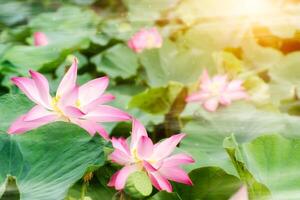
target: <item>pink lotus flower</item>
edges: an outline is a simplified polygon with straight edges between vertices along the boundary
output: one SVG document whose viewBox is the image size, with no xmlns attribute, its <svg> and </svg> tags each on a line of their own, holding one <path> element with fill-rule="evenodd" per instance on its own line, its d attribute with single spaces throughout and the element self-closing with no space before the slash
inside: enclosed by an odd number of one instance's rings
<svg viewBox="0 0 300 200">
<path fill-rule="evenodd" d="M 247 187 L 245 186 L 241 187 L 229 200 L 248 200 L 248 196 Z"/>
<path fill-rule="evenodd" d="M 168 180 L 183 183 L 188 185 L 192 185 L 192 182 L 184 170 L 183 170 L 178 166 L 185 164 L 189 164 L 194 162 L 193 158 L 184 154 L 180 154 L 170 155 L 176 147 L 176 146 L 183 138 L 186 134 L 177 134 L 163 141 L 153 145 L 152 141 L 148 136 L 144 127 L 138 120 L 133 120 L 131 141 L 129 146 L 127 142 L 124 138 L 112 138 L 112 143 L 115 150 L 112 154 L 109 155 L 109 159 L 114 162 L 124 166 L 123 168 L 114 174 L 108 184 L 108 186 L 114 186 L 116 190 L 121 190 L 124 188 L 126 181 L 130 174 L 136 171 L 146 171 L 153 185 L 159 190 L 165 190 L 171 193 L 172 187 Z"/>
<path fill-rule="evenodd" d="M 163 40 L 161 36 L 156 28 L 151 28 L 149 29 L 143 29 L 136 33 L 128 42 L 128 47 L 130 48 L 137 53 L 140 53 L 145 49 L 159 48 L 162 46 L 162 42 Z"/>
<path fill-rule="evenodd" d="M 197 92 L 187 97 L 186 100 L 188 102 L 200 102 L 207 111 L 214 112 L 218 108 L 219 104 L 225 106 L 231 105 L 232 101 L 246 99 L 248 96 L 244 89 L 242 85 L 242 81 L 238 80 L 228 81 L 227 77 L 226 75 L 222 76 L 218 75 L 210 79 L 207 71 L 205 70 L 202 75 L 200 82 L 200 90 Z"/>
<path fill-rule="evenodd" d="M 108 85 L 109 79 L 106 77 L 97 78 L 79 87 L 76 85 L 77 73 L 77 59 L 74 59 L 74 62 L 60 83 L 55 97 L 51 97 L 49 91 L 49 85 L 47 79 L 40 73 L 30 70 L 30 74 L 32 78 L 20 77 L 16 77 L 12 78 L 13 83 L 18 86 L 27 97 L 36 104 L 28 113 L 18 118 L 11 126 L 8 131 L 9 134 L 19 134 L 56 121 L 63 121 L 76 124 L 86 130 L 90 135 L 94 135 L 97 132 L 105 138 L 109 138 L 108 134 L 105 130 L 99 123 L 104 122 L 110 122 L 131 120 L 130 116 L 124 112 L 111 106 L 103 105 L 102 104 L 113 100 L 114 96 L 107 94 L 103 94 Z"/>
<path fill-rule="evenodd" d="M 35 32 L 34 35 L 34 45 L 37 46 L 44 46 L 48 45 L 48 40 L 46 35 L 42 32 Z"/>
</svg>

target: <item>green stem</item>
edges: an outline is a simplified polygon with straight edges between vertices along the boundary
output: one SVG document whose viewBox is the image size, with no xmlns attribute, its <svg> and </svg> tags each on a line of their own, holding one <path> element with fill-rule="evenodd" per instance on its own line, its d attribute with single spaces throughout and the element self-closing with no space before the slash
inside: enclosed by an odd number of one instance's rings
<svg viewBox="0 0 300 200">
<path fill-rule="evenodd" d="M 87 188 L 87 184 L 84 182 L 83 182 L 81 190 L 81 200 L 84 200 L 86 195 Z"/>
<path fill-rule="evenodd" d="M 186 87 L 184 87 L 178 95 L 172 105 L 169 111 L 165 116 L 165 120 L 164 125 L 165 133 L 166 137 L 169 137 L 176 133 L 179 133 L 181 130 L 182 126 L 180 118 L 180 115 L 183 111 L 186 105 L 185 99 L 187 95 L 188 91 Z"/>
</svg>

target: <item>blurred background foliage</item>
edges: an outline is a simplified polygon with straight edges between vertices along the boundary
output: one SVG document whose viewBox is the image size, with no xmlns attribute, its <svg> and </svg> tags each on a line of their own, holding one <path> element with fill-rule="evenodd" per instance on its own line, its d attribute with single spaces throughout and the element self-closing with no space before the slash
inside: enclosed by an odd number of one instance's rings
<svg viewBox="0 0 300 200">
<path fill-rule="evenodd" d="M 127 111 L 145 124 L 152 138 L 156 141 L 176 133 L 184 132 L 188 135 L 178 150 L 192 154 L 198 162 L 188 169 L 195 186 L 191 187 L 174 184 L 175 192 L 171 194 L 154 191 L 149 200 L 197 199 L 202 200 L 227 200 L 243 184 L 247 184 L 250 199 L 300 200 L 299 148 L 300 112 L 300 1 L 294 0 L 183 0 L 0 0 L 0 94 L 16 94 L 20 93 L 9 80 L 14 76 L 27 76 L 29 69 L 38 70 L 46 75 L 54 92 L 63 75 L 69 67 L 74 56 L 78 57 L 80 70 L 79 82 L 85 82 L 93 78 L 105 75 L 110 77 L 109 92 L 117 97 L 113 105 Z M 65 174 L 64 181 L 59 183 L 53 181 L 39 187 L 30 184 L 36 171 L 26 178 L 7 172 L 0 167 L 0 194 L 4 193 L 3 199 L 18 199 L 19 192 L 23 200 L 33 200 L 47 192 L 49 196 L 44 199 L 64 199 L 69 200 L 86 199 L 132 199 L 128 194 L 114 191 L 106 186 L 108 179 L 116 167 L 104 162 L 104 157 L 101 162 L 95 160 L 97 167 L 93 177 L 88 184 L 80 180 L 67 192 L 70 186 L 82 176 L 86 165 L 80 165 L 80 170 L 69 172 L 78 175 Z M 230 78 L 243 80 L 250 98 L 247 102 L 238 102 L 227 108 L 221 108 L 217 113 L 208 113 L 197 105 L 186 105 L 184 100 L 188 93 L 195 90 L 198 79 L 204 68 L 212 74 L 228 74 Z M 156 26 L 165 39 L 162 48 L 150 50 L 137 54 L 127 47 L 126 42 L 139 28 Z M 129 123 L 107 124 L 111 135 L 128 137 L 131 128 Z M 49 40 L 49 45 L 38 47 L 33 46 L 33 34 L 38 31 L 44 32 Z M 14 102 L 23 108 L 15 110 L 15 116 L 28 108 L 28 102 L 18 95 Z M 5 97 L 1 97 L 0 108 L 8 112 L 15 106 Z M 13 118 L 0 114 L 2 120 L 0 128 L 3 133 Z M 6 179 L 7 173 L 17 179 L 17 185 L 11 184 L 5 189 L 6 182 L 15 182 L 10 179 Z M 15 144 L 26 148 L 28 138 L 20 138 Z M 93 145 L 85 152 L 94 151 L 93 156 L 102 155 L 102 148 L 97 151 Z M 53 169 L 43 171 L 41 178 L 49 176 Z M 26 156 L 33 155 L 25 151 L 19 153 L 26 161 Z M 78 162 L 86 162 L 87 157 L 83 155 Z M 39 137 L 34 134 L 32 140 L 38 141 Z M 51 191 L 44 189 L 49 185 L 53 186 Z M 79 141 L 84 145 L 92 141 Z M 3 142 L 8 139 L 2 133 Z M 31 191 L 38 193 L 26 196 Z M 8 151 L 0 145 L 4 153 Z M 83 149 L 73 149 L 75 153 Z M 38 160 L 32 159 L 34 166 Z M 58 129 L 64 126 L 58 123 Z M 45 127 L 42 132 L 52 127 Z"/>
</svg>

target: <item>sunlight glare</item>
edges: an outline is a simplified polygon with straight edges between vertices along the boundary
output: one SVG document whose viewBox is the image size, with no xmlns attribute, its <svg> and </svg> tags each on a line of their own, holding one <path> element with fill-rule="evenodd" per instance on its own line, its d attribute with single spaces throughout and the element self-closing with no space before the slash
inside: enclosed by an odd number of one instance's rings
<svg viewBox="0 0 300 200">
<path fill-rule="evenodd" d="M 235 9 L 234 9 L 236 13 L 235 14 L 243 16 L 252 16 L 266 14 L 270 13 L 274 8 L 270 1 L 266 0 L 242 0 L 235 4 L 237 5 Z"/>
</svg>

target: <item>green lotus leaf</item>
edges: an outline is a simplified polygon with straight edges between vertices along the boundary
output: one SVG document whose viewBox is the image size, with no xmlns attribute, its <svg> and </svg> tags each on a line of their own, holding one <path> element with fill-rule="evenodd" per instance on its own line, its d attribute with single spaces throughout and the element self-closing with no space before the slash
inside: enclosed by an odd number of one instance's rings
<svg viewBox="0 0 300 200">
<path fill-rule="evenodd" d="M 177 187 L 178 193 L 182 199 L 188 199 L 207 200 L 205 199 L 214 200 L 228 200 L 232 194 L 236 191 L 241 187 L 242 183 L 237 177 L 230 175 L 226 174 L 222 169 L 215 167 L 205 167 L 203 168 L 196 169 L 189 173 L 190 178 L 193 182 L 193 187 L 181 185 L 175 185 L 179 187 Z"/>
<path fill-rule="evenodd" d="M 173 103 L 179 94 L 183 89 L 183 85 L 179 83 L 174 82 L 170 82 L 168 86 L 166 87 L 152 88 L 148 89 L 143 92 L 132 97 L 131 101 L 129 103 L 129 108 L 138 108 L 146 112 L 154 114 L 165 114 L 169 112 Z"/>
<path fill-rule="evenodd" d="M 185 112 L 181 115 L 187 119 L 192 117 L 192 120 L 185 125 L 182 131 L 188 135 L 181 143 L 180 150 L 192 154 L 196 161 L 196 163 L 187 167 L 190 170 L 201 167 L 212 166 L 220 167 L 229 174 L 237 175 L 237 173 L 223 146 L 223 140 L 232 134 L 236 136 L 238 142 L 248 142 L 261 135 L 268 134 L 279 133 L 290 138 L 299 138 L 300 120 L 299 118 L 280 113 L 260 110 L 249 104 L 240 102 L 237 102 L 227 108 L 220 108 L 218 112 L 214 113 L 210 113 L 200 108 L 194 110 L 193 116 L 187 115 L 185 117 Z"/>
<path fill-rule="evenodd" d="M 124 79 L 129 78 L 135 75 L 136 75 L 138 67 L 138 60 L 134 52 L 126 46 L 122 44 L 118 44 L 114 46 L 105 51 L 104 51 L 97 55 L 92 58 L 92 62 L 97 66 L 97 70 L 101 72 L 103 72 L 109 75 L 110 77 L 115 78 L 120 77 Z"/>
<path fill-rule="evenodd" d="M 0 127 L 1 132 L 0 137 L 0 188 L 5 187 L 7 177 L 15 177 L 21 200 L 38 200 L 42 199 L 53 200 L 63 199 L 66 195 L 68 190 L 76 181 L 82 177 L 88 167 L 93 166 L 100 166 L 104 164 L 105 160 L 105 156 L 103 149 L 106 143 L 99 136 L 92 138 L 82 129 L 68 123 L 59 122 L 47 125 L 21 135 L 8 135 L 6 131 L 9 125 L 18 117 L 26 112 L 32 107 L 32 103 L 27 100 L 27 98 L 21 95 L 5 95 L 0 98 L 0 108 L 2 111 L 0 115 L 1 122 Z"/>
<path fill-rule="evenodd" d="M 161 191 L 146 200 L 182 200 L 177 193 L 170 193 L 163 191 Z"/>
<path fill-rule="evenodd" d="M 236 148 L 236 159 L 244 164 L 246 168 L 253 176 L 257 180 L 267 186 L 271 190 L 272 199 L 284 200 L 299 199 L 300 197 L 299 193 L 300 181 L 298 169 L 300 165 L 299 159 L 299 155 L 300 139 L 287 139 L 280 135 L 276 134 L 274 135 L 269 135 L 261 136 L 250 142 L 238 145 Z"/>
</svg>

